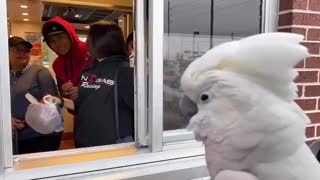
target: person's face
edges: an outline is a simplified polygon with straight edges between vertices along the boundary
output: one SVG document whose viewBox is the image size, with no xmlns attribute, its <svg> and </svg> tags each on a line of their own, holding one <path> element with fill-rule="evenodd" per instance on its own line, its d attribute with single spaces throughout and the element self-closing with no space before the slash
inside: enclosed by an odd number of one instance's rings
<svg viewBox="0 0 320 180">
<path fill-rule="evenodd" d="M 128 44 L 128 48 L 129 54 L 132 54 L 133 50 L 134 50 L 133 41 L 130 41 Z"/>
<path fill-rule="evenodd" d="M 9 54 L 10 64 L 18 68 L 22 68 L 26 67 L 29 62 L 30 58 L 30 55 L 31 49 L 29 49 L 26 45 L 22 44 L 20 44 L 14 47 L 10 47 L 9 50 Z"/>
<path fill-rule="evenodd" d="M 66 33 L 61 33 L 59 34 L 53 35 L 49 37 L 48 37 L 46 41 L 48 45 L 53 51 L 59 55 L 66 55 L 71 49 L 71 40 L 68 34 Z"/>
</svg>

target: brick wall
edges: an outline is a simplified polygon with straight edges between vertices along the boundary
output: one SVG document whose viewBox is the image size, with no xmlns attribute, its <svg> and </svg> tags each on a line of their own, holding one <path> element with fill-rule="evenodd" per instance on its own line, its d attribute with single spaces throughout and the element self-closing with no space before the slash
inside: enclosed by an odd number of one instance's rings
<svg viewBox="0 0 320 180">
<path fill-rule="evenodd" d="M 278 30 L 282 32 L 292 32 L 304 35 L 306 37 L 303 44 L 308 48 L 311 55 L 311 57 L 304 60 L 296 67 L 299 72 L 299 76 L 296 80 L 299 89 L 298 96 L 296 100 L 297 103 L 306 113 L 310 118 L 313 123 L 307 126 L 306 131 L 307 138 L 308 143 L 320 138 L 320 54 L 320 0 L 279 0 L 279 15 Z"/>
</svg>

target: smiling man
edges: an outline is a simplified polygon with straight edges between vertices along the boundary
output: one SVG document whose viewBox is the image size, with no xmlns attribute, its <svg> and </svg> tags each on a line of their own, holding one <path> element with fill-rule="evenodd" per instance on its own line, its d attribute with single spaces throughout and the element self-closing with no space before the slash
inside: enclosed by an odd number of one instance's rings
<svg viewBox="0 0 320 180">
<path fill-rule="evenodd" d="M 76 32 L 74 28 L 70 23 L 59 17 L 55 17 L 46 22 L 43 26 L 42 31 L 43 36 L 45 41 L 48 45 L 58 56 L 55 60 L 53 64 L 53 68 L 56 75 L 57 82 L 59 90 L 62 96 L 74 100 L 77 98 L 78 92 L 78 85 L 81 71 L 87 67 L 91 64 L 90 60 L 87 56 L 87 50 L 86 43 L 80 41 Z"/>
</svg>

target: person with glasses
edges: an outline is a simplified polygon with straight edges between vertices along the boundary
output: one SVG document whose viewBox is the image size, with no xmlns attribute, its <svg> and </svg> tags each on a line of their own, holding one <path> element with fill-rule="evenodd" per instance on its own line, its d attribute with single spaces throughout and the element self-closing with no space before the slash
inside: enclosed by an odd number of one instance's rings
<svg viewBox="0 0 320 180">
<path fill-rule="evenodd" d="M 30 59 L 30 53 L 32 48 L 32 44 L 20 37 L 16 36 L 9 38 L 9 55 L 10 73 L 11 107 L 11 117 L 14 139 L 13 146 L 14 154 L 19 154 L 41 152 L 45 151 L 58 150 L 61 140 L 62 132 L 56 132 L 49 134 L 41 134 L 35 131 L 25 123 L 25 115 L 30 102 L 24 97 L 28 92 L 40 102 L 45 95 L 58 95 L 56 84 L 48 69 L 40 65 L 29 63 Z"/>
</svg>

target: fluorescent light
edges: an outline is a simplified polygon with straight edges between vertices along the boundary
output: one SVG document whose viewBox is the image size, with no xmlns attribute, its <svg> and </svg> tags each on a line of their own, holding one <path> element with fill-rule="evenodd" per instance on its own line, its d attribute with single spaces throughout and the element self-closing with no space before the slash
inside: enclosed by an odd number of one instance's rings
<svg viewBox="0 0 320 180">
<path fill-rule="evenodd" d="M 28 16 L 30 14 L 26 13 L 22 13 L 23 16 Z"/>
<path fill-rule="evenodd" d="M 20 5 L 20 7 L 25 9 L 29 7 L 26 5 Z"/>
<path fill-rule="evenodd" d="M 90 27 L 91 26 L 88 25 L 84 26 L 86 29 L 89 29 Z"/>
<path fill-rule="evenodd" d="M 29 19 L 25 18 L 26 19 L 22 19 L 25 21 L 29 21 Z"/>
</svg>

